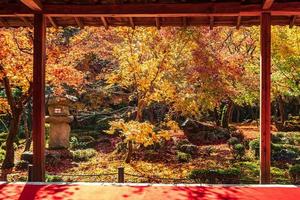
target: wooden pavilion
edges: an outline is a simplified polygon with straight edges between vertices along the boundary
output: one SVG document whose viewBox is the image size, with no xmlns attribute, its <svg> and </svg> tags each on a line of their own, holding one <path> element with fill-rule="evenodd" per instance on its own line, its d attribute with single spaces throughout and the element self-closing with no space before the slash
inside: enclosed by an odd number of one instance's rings
<svg viewBox="0 0 300 200">
<path fill-rule="evenodd" d="M 165 26 L 197 26 L 202 25 L 209 26 L 211 30 L 215 26 L 234 26 L 238 29 L 241 26 L 245 26 L 260 25 L 261 29 L 260 33 L 261 37 L 261 84 L 260 89 L 261 93 L 260 120 L 261 149 L 260 156 L 260 183 L 265 184 L 270 183 L 270 163 L 271 157 L 270 136 L 270 121 L 271 117 L 270 106 L 271 70 L 271 25 L 288 25 L 292 27 L 295 25 L 300 25 L 300 1 L 294 0 L 0 0 L 0 27 L 15 27 L 28 26 L 34 28 L 34 51 L 33 74 L 33 152 L 34 156 L 33 161 L 33 181 L 45 181 L 45 132 L 44 128 L 45 120 L 45 67 L 46 50 L 45 46 L 46 38 L 46 27 L 73 26 L 77 26 L 81 28 L 85 26 L 103 26 L 108 29 L 111 26 L 129 26 L 133 28 L 136 26 L 155 26 L 158 28 Z"/>
</svg>

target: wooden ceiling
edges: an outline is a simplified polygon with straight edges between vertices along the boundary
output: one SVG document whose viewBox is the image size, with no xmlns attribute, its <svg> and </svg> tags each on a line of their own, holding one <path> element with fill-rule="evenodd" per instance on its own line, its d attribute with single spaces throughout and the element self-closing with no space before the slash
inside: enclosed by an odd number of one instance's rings
<svg viewBox="0 0 300 200">
<path fill-rule="evenodd" d="M 261 12 L 272 12 L 272 25 L 288 25 L 292 27 L 295 25 L 300 25 L 300 1 L 294 0 L 0 0 L 0 27 L 10 27 L 33 26 L 33 17 L 34 13 L 44 13 L 47 18 L 47 25 L 55 27 L 64 26 L 77 26 L 82 28 L 85 26 L 103 26 L 108 29 L 111 26 L 129 26 L 133 28 L 137 26 L 155 26 L 159 28 L 163 26 L 210 26 L 211 29 L 216 26 L 234 26 L 238 28 L 241 26 L 246 26 L 259 25 Z"/>
</svg>

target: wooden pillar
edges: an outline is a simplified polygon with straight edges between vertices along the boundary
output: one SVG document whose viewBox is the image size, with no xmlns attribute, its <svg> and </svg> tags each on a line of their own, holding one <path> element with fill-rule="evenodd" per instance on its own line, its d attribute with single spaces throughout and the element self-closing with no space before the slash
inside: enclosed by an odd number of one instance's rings
<svg viewBox="0 0 300 200">
<path fill-rule="evenodd" d="M 45 18 L 43 14 L 34 14 L 34 43 L 33 78 L 33 102 L 32 125 L 33 149 L 33 175 L 32 177 L 33 181 L 41 182 L 45 181 L 45 118 L 45 60 L 46 50 L 45 46 L 46 38 L 46 25 Z"/>
<path fill-rule="evenodd" d="M 261 16 L 261 29 L 260 33 L 261 47 L 261 66 L 260 71 L 261 75 L 260 76 L 260 184 L 266 184 L 270 183 L 270 175 L 271 153 L 271 135 L 270 131 L 271 119 L 271 103 L 270 99 L 271 93 L 271 36 L 271 14 L 267 12 L 263 12 Z"/>
</svg>

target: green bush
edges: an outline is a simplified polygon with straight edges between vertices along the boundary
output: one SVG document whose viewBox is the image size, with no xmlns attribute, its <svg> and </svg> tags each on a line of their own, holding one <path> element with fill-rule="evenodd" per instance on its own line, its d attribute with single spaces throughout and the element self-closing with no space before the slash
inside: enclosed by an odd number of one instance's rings
<svg viewBox="0 0 300 200">
<path fill-rule="evenodd" d="M 6 140 L 6 139 L 8 135 L 9 134 L 5 132 L 1 132 L 3 133 L 0 133 L 0 139 Z"/>
<path fill-rule="evenodd" d="M 48 166 L 58 166 L 61 160 L 61 154 L 54 152 L 52 153 L 50 153 L 46 154 L 45 161 Z"/>
<path fill-rule="evenodd" d="M 63 181 L 62 177 L 55 175 L 46 175 L 46 182 L 63 182 Z"/>
<path fill-rule="evenodd" d="M 78 150 L 70 152 L 72 153 L 73 160 L 76 161 L 86 161 L 93 157 L 97 154 L 97 151 L 93 149 L 86 149 L 82 150 Z"/>
<path fill-rule="evenodd" d="M 190 154 L 178 151 L 177 150 L 176 157 L 179 162 L 189 162 L 191 158 L 191 155 Z"/>
<path fill-rule="evenodd" d="M 191 155 L 196 155 L 198 153 L 198 149 L 196 145 L 190 144 L 183 144 L 185 145 L 181 145 L 179 148 L 180 151 Z"/>
<path fill-rule="evenodd" d="M 235 146 L 234 144 L 233 150 L 232 150 L 234 158 L 237 159 L 242 159 L 245 155 L 245 148 L 243 144 L 236 144 Z"/>
<path fill-rule="evenodd" d="M 272 144 L 272 160 L 275 161 L 285 162 L 292 163 L 299 157 L 299 151 L 298 147 L 292 145 L 282 144 Z"/>
<path fill-rule="evenodd" d="M 95 139 L 93 137 L 89 136 L 85 136 L 80 138 L 73 136 L 72 136 L 70 140 L 70 143 L 71 149 L 83 149 L 92 148 L 95 144 Z"/>
<path fill-rule="evenodd" d="M 207 146 L 209 147 L 205 147 L 203 150 L 205 156 L 211 156 L 212 153 L 216 151 L 216 150 L 217 149 L 212 146 Z"/>
<path fill-rule="evenodd" d="M 244 141 L 245 137 L 242 131 L 238 130 L 233 130 L 235 131 L 231 131 L 230 135 L 231 137 L 235 137 L 238 138 L 239 142 L 240 142 Z"/>
<path fill-rule="evenodd" d="M 235 168 L 230 168 L 232 169 L 218 169 L 214 170 L 208 169 L 198 169 L 192 170 L 188 177 L 198 183 L 207 183 L 211 184 L 220 183 L 239 183 L 240 176 L 241 172 L 239 169 Z"/>
<path fill-rule="evenodd" d="M 293 145 L 285 144 L 279 144 L 271 143 L 271 155 L 272 161 L 278 161 L 292 163 L 299 157 L 300 151 L 298 147 Z M 258 139 L 254 139 L 256 140 L 252 140 L 249 145 L 251 150 L 254 151 L 254 154 L 257 159 L 259 157 L 260 149 L 260 144 Z"/>
<path fill-rule="evenodd" d="M 5 156 L 5 150 L 4 150 L 0 148 L 0 162 L 2 162 L 4 160 Z"/>
<path fill-rule="evenodd" d="M 271 137 L 272 143 L 282 143 L 284 139 L 284 134 L 280 133 L 276 133 L 278 134 L 272 134 Z"/>
<path fill-rule="evenodd" d="M 27 161 L 21 160 L 19 161 L 18 161 L 15 167 L 16 167 L 16 169 L 20 170 L 24 170 L 28 168 L 28 164 L 29 164 Z"/>
<path fill-rule="evenodd" d="M 289 169 L 289 173 L 291 180 L 293 184 L 299 183 L 300 175 L 300 166 L 298 163 L 297 165 L 291 166 Z"/>
<path fill-rule="evenodd" d="M 233 148 L 235 145 L 239 143 L 239 139 L 236 137 L 231 137 L 227 142 L 227 143 L 229 147 L 229 148 Z"/>
<path fill-rule="evenodd" d="M 120 142 L 116 145 L 116 149 L 117 153 L 121 153 L 126 151 L 127 149 L 127 143 L 121 142 Z"/>
<path fill-rule="evenodd" d="M 192 144 L 188 141 L 190 140 L 184 139 L 183 140 L 179 140 L 176 145 L 178 149 L 183 145 L 188 144 Z"/>
<path fill-rule="evenodd" d="M 252 151 L 254 151 L 254 154 L 256 158 L 258 158 L 260 153 L 260 143 L 259 139 L 255 139 L 249 142 L 249 146 Z"/>
</svg>

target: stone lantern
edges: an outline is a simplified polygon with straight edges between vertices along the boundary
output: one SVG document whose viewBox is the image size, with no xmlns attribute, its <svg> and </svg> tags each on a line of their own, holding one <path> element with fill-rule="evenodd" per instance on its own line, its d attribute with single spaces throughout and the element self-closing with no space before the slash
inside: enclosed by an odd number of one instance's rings
<svg viewBox="0 0 300 200">
<path fill-rule="evenodd" d="M 74 117 L 70 115 L 69 108 L 69 106 L 71 102 L 68 98 L 64 97 L 51 97 L 48 102 L 48 106 L 49 116 L 46 116 L 46 122 L 50 124 L 49 143 L 49 149 L 61 149 L 68 148 L 69 146 L 69 141 L 71 129 L 70 124 L 73 121 Z"/>
</svg>

